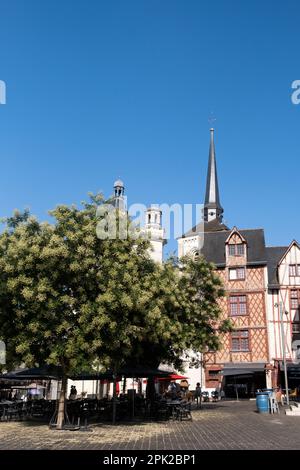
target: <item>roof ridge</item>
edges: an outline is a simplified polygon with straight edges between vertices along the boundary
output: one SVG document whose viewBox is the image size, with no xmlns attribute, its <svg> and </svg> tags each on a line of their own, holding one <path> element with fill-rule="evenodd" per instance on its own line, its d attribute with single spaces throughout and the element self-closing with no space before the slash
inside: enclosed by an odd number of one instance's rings
<svg viewBox="0 0 300 470">
<path fill-rule="evenodd" d="M 245 229 L 241 229 L 237 228 L 238 231 L 252 231 L 256 230 L 256 231 L 260 230 L 264 231 L 264 228 L 259 228 Z"/>
<path fill-rule="evenodd" d="M 266 246 L 266 248 L 287 248 L 290 246 L 288 245 L 269 245 L 271 246 Z"/>
</svg>

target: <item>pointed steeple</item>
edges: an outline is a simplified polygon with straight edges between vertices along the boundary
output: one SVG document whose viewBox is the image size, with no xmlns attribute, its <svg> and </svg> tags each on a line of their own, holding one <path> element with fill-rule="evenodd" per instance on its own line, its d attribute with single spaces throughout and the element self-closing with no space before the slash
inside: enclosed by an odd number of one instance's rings
<svg viewBox="0 0 300 470">
<path fill-rule="evenodd" d="M 209 159 L 207 176 L 206 189 L 205 201 L 204 206 L 204 221 L 209 222 L 213 220 L 216 220 L 221 223 L 222 219 L 223 209 L 220 202 L 218 182 L 216 161 L 214 139 L 214 130 L 212 127 L 210 130 L 210 138 Z"/>
</svg>

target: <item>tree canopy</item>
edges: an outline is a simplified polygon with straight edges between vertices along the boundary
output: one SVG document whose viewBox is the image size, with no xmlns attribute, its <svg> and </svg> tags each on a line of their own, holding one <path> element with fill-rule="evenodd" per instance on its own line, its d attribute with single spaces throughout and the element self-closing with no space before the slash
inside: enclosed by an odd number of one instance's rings
<svg viewBox="0 0 300 470">
<path fill-rule="evenodd" d="M 65 377 L 91 368 L 96 360 L 106 367 L 119 367 L 127 363 L 157 365 L 161 362 L 168 362 L 180 366 L 182 353 L 187 350 L 217 349 L 218 345 L 218 334 L 220 310 L 217 302 L 223 291 L 220 280 L 214 272 L 213 267 L 201 258 L 197 261 L 187 258 L 179 261 L 172 258 L 161 266 L 153 262 L 149 255 L 149 242 L 143 238 L 129 235 L 123 239 L 99 239 L 97 235 L 97 208 L 104 203 L 102 195 L 95 195 L 81 207 L 60 205 L 50 212 L 55 223 L 40 222 L 28 213 L 18 213 L 6 220 L 6 228 L 0 237 L 0 338 L 4 339 L 7 345 L 8 359 L 25 363 L 29 366 L 49 364 L 62 367 Z M 129 223 L 125 215 L 117 214 L 118 218 L 123 217 Z"/>
</svg>

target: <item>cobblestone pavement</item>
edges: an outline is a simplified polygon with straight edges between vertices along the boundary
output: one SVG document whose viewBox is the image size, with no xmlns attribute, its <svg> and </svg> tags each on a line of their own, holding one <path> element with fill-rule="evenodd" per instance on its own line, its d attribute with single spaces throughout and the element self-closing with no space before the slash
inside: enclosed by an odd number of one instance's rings
<svg viewBox="0 0 300 470">
<path fill-rule="evenodd" d="M 224 402 L 205 404 L 203 410 L 193 409 L 193 421 L 182 421 L 154 422 L 111 425 L 107 424 L 100 424 L 92 425 L 89 431 L 62 431 L 50 430 L 47 425 L 30 422 L 0 422 L 0 449 L 40 449 L 59 450 L 63 449 L 132 450 L 160 450 L 231 449 L 300 449 L 300 417 L 289 417 L 282 412 L 276 415 L 263 415 L 256 412 L 255 400 L 243 402 Z"/>
</svg>

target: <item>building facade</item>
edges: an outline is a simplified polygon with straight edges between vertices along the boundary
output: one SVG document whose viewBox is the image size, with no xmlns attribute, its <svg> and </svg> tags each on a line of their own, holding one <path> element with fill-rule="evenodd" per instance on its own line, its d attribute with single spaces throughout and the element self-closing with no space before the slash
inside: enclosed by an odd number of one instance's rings
<svg viewBox="0 0 300 470">
<path fill-rule="evenodd" d="M 300 356 L 300 246 L 295 240 L 289 246 L 277 247 L 267 247 L 263 228 L 248 229 L 230 228 L 223 223 L 223 209 L 220 200 L 214 137 L 214 129 L 211 128 L 207 177 L 202 221 L 178 239 L 178 258 L 187 255 L 195 257 L 201 255 L 208 261 L 213 263 L 217 273 L 224 285 L 225 295 L 220 301 L 222 319 L 230 318 L 234 331 L 222 335 L 220 351 L 199 351 L 198 368 L 190 368 L 186 361 L 186 374 L 189 378 L 190 388 L 194 390 L 198 381 L 206 391 L 222 390 L 229 397 L 254 397 L 257 389 L 268 387 L 284 386 L 283 366 L 284 352 L 288 371 L 289 386 L 293 388 L 300 385 L 300 368 L 298 363 Z M 145 213 L 144 233 L 150 238 L 151 243 L 150 254 L 154 261 L 163 263 L 164 232 L 162 225 L 162 213 L 158 206 L 151 206 Z M 126 211 L 124 182 L 117 180 L 114 185 L 114 196 L 115 206 L 120 210 Z"/>
<path fill-rule="evenodd" d="M 230 318 L 233 325 L 233 332 L 221 335 L 222 348 L 217 352 L 207 351 L 202 354 L 201 373 L 187 368 L 186 374 L 198 378 L 205 390 L 223 390 L 226 396 L 250 397 L 255 395 L 256 389 L 274 386 L 283 385 L 283 352 L 285 350 L 290 383 L 294 386 L 300 385 L 300 374 L 299 367 L 296 363 L 300 350 L 300 320 L 299 316 L 300 298 L 300 247 L 294 240 L 289 247 L 266 247 L 263 229 L 248 229 L 228 228 L 223 222 L 223 209 L 220 202 L 214 139 L 214 129 L 210 129 L 210 139 L 209 158 L 203 216 L 203 221 L 178 239 L 178 257 L 186 255 L 196 256 L 203 255 L 206 260 L 213 263 L 218 274 L 222 280 L 225 290 L 225 297 L 220 300 L 222 319 Z"/>
</svg>

